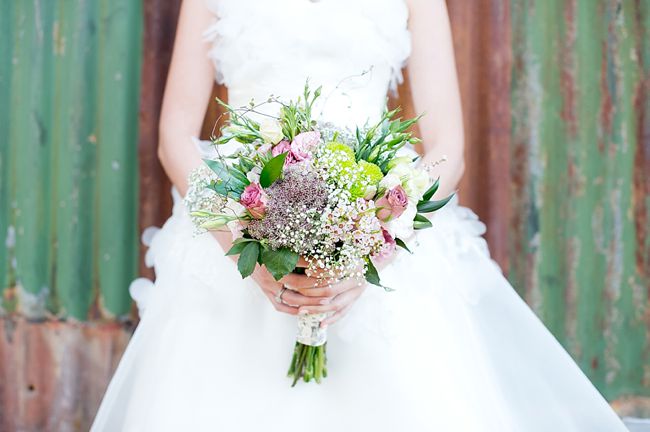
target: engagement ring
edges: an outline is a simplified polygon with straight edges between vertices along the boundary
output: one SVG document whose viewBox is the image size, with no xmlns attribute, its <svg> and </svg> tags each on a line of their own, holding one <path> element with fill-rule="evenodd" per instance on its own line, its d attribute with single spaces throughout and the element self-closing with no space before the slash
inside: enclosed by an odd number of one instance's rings
<svg viewBox="0 0 650 432">
<path fill-rule="evenodd" d="M 281 289 L 278 292 L 275 297 L 275 301 L 280 304 L 284 304 L 284 302 L 282 299 L 282 297 L 284 293 L 287 289 L 287 287 L 283 285 Z"/>
</svg>

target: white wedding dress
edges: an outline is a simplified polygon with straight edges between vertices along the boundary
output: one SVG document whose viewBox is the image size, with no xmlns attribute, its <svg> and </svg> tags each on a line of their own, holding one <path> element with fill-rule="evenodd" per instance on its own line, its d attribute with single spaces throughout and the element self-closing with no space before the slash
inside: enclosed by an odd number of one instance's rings
<svg viewBox="0 0 650 432">
<path fill-rule="evenodd" d="M 145 233 L 150 246 L 146 259 L 156 270 L 155 284 L 142 279 L 131 285 L 143 317 L 108 389 L 91 431 L 163 432 L 168 431 L 374 431 L 599 432 L 625 431 L 623 424 L 561 346 L 514 291 L 490 257 L 482 235 L 485 227 L 471 211 L 453 202 L 433 216 L 433 228 L 421 231 L 410 241 L 414 254 L 401 253 L 381 275 L 383 282 L 396 290 L 390 293 L 370 285 L 345 318 L 328 329 L 328 377 L 321 385 L 300 383 L 293 389 L 286 375 L 295 340 L 296 318 L 276 312 L 253 281 L 241 279 L 236 267 L 210 235 L 193 236 L 193 226 L 181 200 L 176 196 L 173 214 L 160 231 Z M 400 70 L 410 52 L 410 37 L 406 27 L 407 9 L 402 0 L 212 0 L 209 5 L 219 19 L 205 33 L 215 48 L 211 52 L 220 81 L 228 86 L 230 103 L 240 107 L 253 98 L 260 102 L 271 94 L 289 98 L 300 94 L 308 76 L 313 86 L 323 84 L 323 102 L 318 109 L 322 118 L 345 126 L 376 119 L 384 107 L 387 90 L 401 79 Z"/>
</svg>

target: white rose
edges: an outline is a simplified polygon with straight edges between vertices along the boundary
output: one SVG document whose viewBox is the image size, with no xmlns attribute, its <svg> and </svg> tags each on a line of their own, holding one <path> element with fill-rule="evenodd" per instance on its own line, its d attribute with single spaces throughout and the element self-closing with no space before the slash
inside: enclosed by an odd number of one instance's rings
<svg viewBox="0 0 650 432">
<path fill-rule="evenodd" d="M 281 125 L 276 120 L 267 119 L 261 123 L 260 128 L 260 134 L 265 142 L 272 144 L 276 144 L 282 140 L 284 136 L 283 135 Z"/>
<path fill-rule="evenodd" d="M 411 174 L 408 178 L 404 185 L 404 188 L 410 200 L 419 201 L 430 185 L 430 180 L 428 175 L 425 171 L 413 170 Z"/>
<path fill-rule="evenodd" d="M 223 213 L 227 215 L 240 217 L 246 215 L 246 208 L 238 202 L 228 197 Z"/>
<path fill-rule="evenodd" d="M 258 183 L 262 169 L 258 166 L 254 166 L 251 171 L 249 171 L 246 175 L 247 179 L 252 183 Z"/>
<path fill-rule="evenodd" d="M 402 182 L 403 181 L 406 181 L 405 177 L 409 179 L 412 175 L 413 170 L 410 166 L 409 164 L 399 164 L 388 171 L 389 176 L 391 174 L 396 176 L 400 178 Z"/>
<path fill-rule="evenodd" d="M 417 213 L 417 208 L 415 203 L 409 202 L 407 207 L 400 217 L 393 219 L 387 223 L 386 228 L 391 235 L 395 238 L 399 238 L 406 241 L 413 233 L 413 220 Z"/>
<path fill-rule="evenodd" d="M 384 178 L 380 181 L 379 186 L 380 189 L 390 190 L 399 185 L 401 185 L 401 181 L 400 177 L 389 172 Z"/>
<path fill-rule="evenodd" d="M 395 158 L 390 161 L 387 165 L 388 170 L 390 170 L 400 165 L 404 165 L 409 166 L 412 162 L 412 158 L 408 156 L 401 156 Z"/>
</svg>

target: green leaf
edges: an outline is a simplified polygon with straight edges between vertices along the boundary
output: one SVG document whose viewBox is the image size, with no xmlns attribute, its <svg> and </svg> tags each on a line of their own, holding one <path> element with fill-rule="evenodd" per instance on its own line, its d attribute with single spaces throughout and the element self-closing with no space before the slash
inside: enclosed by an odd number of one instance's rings
<svg viewBox="0 0 650 432">
<path fill-rule="evenodd" d="M 403 240 L 399 239 L 400 238 L 395 238 L 396 245 L 404 249 L 410 253 L 412 253 Z"/>
<path fill-rule="evenodd" d="M 438 189 L 439 187 L 439 177 L 433 184 L 424 194 L 421 201 L 429 201 Z"/>
<path fill-rule="evenodd" d="M 253 272 L 255 268 L 258 258 L 260 251 L 260 244 L 257 242 L 248 242 L 242 250 L 238 259 L 238 269 L 243 278 L 250 276 Z"/>
<path fill-rule="evenodd" d="M 255 239 L 243 238 L 241 238 L 234 241 L 231 248 L 227 251 L 225 255 L 227 256 L 236 255 L 240 254 L 245 247 L 246 247 L 248 243 L 253 242 L 259 242 Z"/>
<path fill-rule="evenodd" d="M 294 270 L 299 258 L 298 254 L 286 248 L 282 248 L 277 250 L 273 250 L 268 248 L 263 248 L 261 252 L 261 262 L 265 265 L 267 269 L 273 276 L 275 280 L 279 280 Z"/>
<path fill-rule="evenodd" d="M 218 160 L 204 159 L 204 161 L 209 168 L 224 182 L 235 182 L 239 183 L 243 186 L 250 184 L 250 182 L 244 173 L 243 173 L 234 167 L 229 166 L 221 161 Z"/>
<path fill-rule="evenodd" d="M 414 219 L 414 229 L 418 230 L 421 229 L 429 228 L 433 225 L 432 224 L 430 220 L 424 216 L 420 214 L 416 214 L 415 218 Z"/>
<path fill-rule="evenodd" d="M 417 206 L 418 212 L 423 213 L 430 213 L 438 210 L 444 206 L 450 201 L 454 194 L 452 194 L 447 197 L 441 200 L 435 201 L 425 201 L 427 202 L 420 201 Z"/>
<path fill-rule="evenodd" d="M 380 279 L 378 272 L 371 259 L 367 259 L 366 262 L 367 266 L 365 274 L 365 278 L 368 283 L 378 286 L 383 287 L 381 284 Z"/>
<path fill-rule="evenodd" d="M 213 190 L 218 194 L 224 197 L 229 197 L 237 201 L 240 199 L 241 194 L 243 191 L 243 187 L 239 190 L 235 190 L 231 187 L 230 187 L 224 182 L 219 180 L 213 183 L 207 187 Z"/>
<path fill-rule="evenodd" d="M 281 176 L 283 169 L 285 160 L 289 152 L 285 152 L 276 156 L 266 163 L 260 175 L 260 185 L 264 188 L 268 187 Z"/>
</svg>

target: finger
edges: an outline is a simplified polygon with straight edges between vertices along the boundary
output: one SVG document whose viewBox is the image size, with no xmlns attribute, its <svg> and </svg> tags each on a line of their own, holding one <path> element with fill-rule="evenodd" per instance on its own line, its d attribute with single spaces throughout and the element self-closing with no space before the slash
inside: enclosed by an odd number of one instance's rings
<svg viewBox="0 0 650 432">
<path fill-rule="evenodd" d="M 286 313 L 292 315 L 297 315 L 298 311 L 298 308 L 276 302 L 275 297 L 275 296 L 271 294 L 266 291 L 264 291 L 264 293 L 269 299 L 274 307 L 277 311 Z"/>
<path fill-rule="evenodd" d="M 280 282 L 289 289 L 296 291 L 306 288 L 311 288 L 324 285 L 327 283 L 324 281 L 309 277 L 305 275 L 297 274 L 289 274 L 280 279 Z"/>
<path fill-rule="evenodd" d="M 282 299 L 284 303 L 289 305 L 298 307 L 311 305 L 312 306 L 329 304 L 332 300 L 330 298 L 316 297 L 311 297 L 305 296 L 299 293 L 290 290 L 286 290 L 282 295 Z"/>
<path fill-rule="evenodd" d="M 365 289 L 365 287 L 356 287 L 346 291 L 335 297 L 329 304 L 312 306 L 312 305 L 301 306 L 299 309 L 299 314 L 311 313 L 309 314 L 332 312 L 338 312 L 358 299 Z"/>
<path fill-rule="evenodd" d="M 339 311 L 335 313 L 329 317 L 323 320 L 320 324 L 321 328 L 326 328 L 330 325 L 334 324 L 335 323 L 345 316 L 353 305 L 353 303 L 351 303 L 346 306 Z"/>
<path fill-rule="evenodd" d="M 304 288 L 296 290 L 302 294 L 306 296 L 317 297 L 335 297 L 343 292 L 353 288 L 363 286 L 363 282 L 357 279 L 347 279 L 337 283 L 324 286 L 320 287 Z"/>
</svg>

